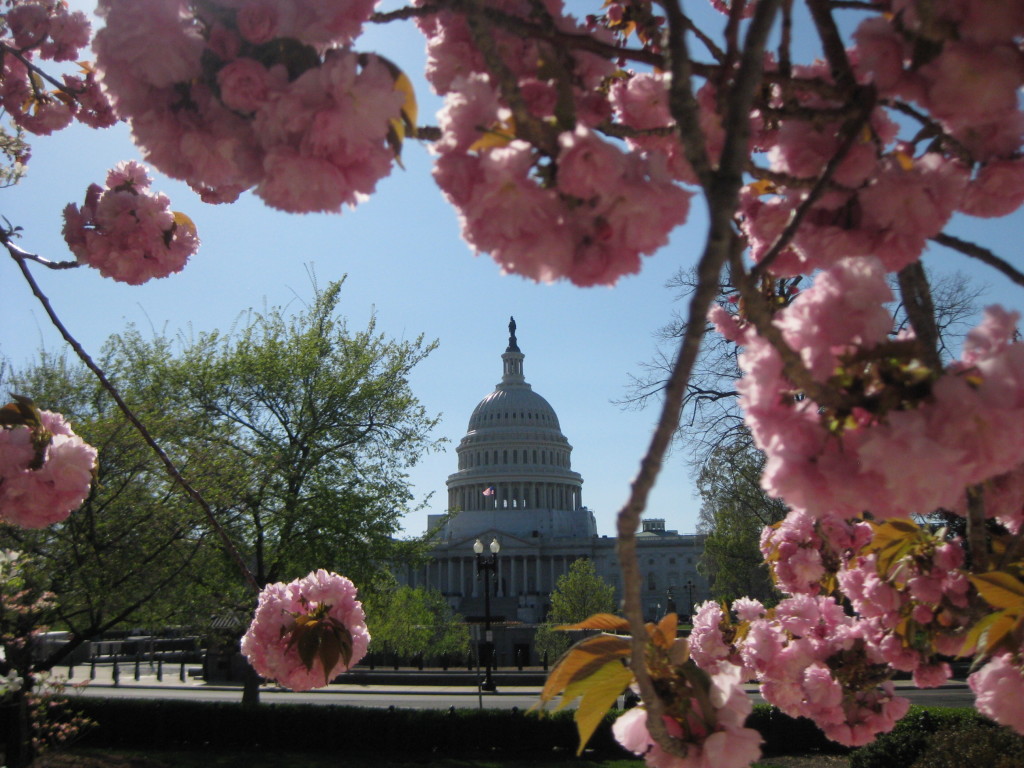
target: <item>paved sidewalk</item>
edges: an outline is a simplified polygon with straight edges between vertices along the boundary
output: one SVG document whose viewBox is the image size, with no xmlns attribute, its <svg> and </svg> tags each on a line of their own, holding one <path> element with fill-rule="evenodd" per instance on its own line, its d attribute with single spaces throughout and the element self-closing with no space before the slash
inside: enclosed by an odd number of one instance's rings
<svg viewBox="0 0 1024 768">
<path fill-rule="evenodd" d="M 70 684 L 78 684 L 88 680 L 90 686 L 178 689 L 232 690 L 241 688 L 241 681 L 224 680 L 208 682 L 201 677 L 202 665 L 197 663 L 159 665 L 140 661 L 136 680 L 136 665 L 133 661 L 118 665 L 118 673 L 115 680 L 114 665 L 108 663 L 54 668 L 54 674 L 67 678 Z M 446 676 L 440 671 L 404 671 L 396 674 L 390 671 L 371 672 L 357 668 L 352 674 L 353 682 L 333 683 L 321 690 L 346 693 L 373 692 L 434 693 L 438 692 L 476 694 L 478 675 L 465 672 L 454 672 L 447 675 L 450 682 L 423 684 L 422 678 L 429 677 L 436 680 Z M 543 685 L 536 674 L 526 673 L 530 681 L 524 684 L 517 682 L 518 673 L 512 672 L 497 672 L 494 677 L 500 691 L 539 695 Z M 955 689 L 968 688 L 965 679 L 950 679 L 939 689 Z M 911 679 L 898 679 L 893 682 L 898 690 L 916 689 Z M 758 684 L 747 684 L 743 687 L 749 692 L 757 693 Z M 373 682 L 378 676 L 381 682 Z"/>
</svg>

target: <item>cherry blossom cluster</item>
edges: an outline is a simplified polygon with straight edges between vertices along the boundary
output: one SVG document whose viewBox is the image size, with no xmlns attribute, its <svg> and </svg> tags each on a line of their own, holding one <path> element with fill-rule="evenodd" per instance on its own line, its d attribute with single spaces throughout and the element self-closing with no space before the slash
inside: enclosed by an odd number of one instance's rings
<svg viewBox="0 0 1024 768">
<path fill-rule="evenodd" d="M 1018 158 L 1024 122 L 1017 95 L 1024 79 L 1019 42 L 1024 30 L 1024 10 L 1017 4 L 995 6 L 983 0 L 952 0 L 938 4 L 897 1 L 883 4 L 884 15 L 872 15 L 860 24 L 852 37 L 857 46 L 847 53 L 859 87 L 871 90 L 870 108 L 858 115 L 847 105 L 848 90 L 839 88 L 825 63 L 794 68 L 794 77 L 770 97 L 756 141 L 768 158 L 767 185 L 749 185 L 740 207 L 753 258 L 759 261 L 773 246 L 792 214 L 805 203 L 809 188 L 835 156 L 837 160 L 827 190 L 808 206 L 801 228 L 770 266 L 775 275 L 806 273 L 851 256 L 875 255 L 892 272 L 918 259 L 928 238 L 938 234 L 955 211 L 983 217 L 1004 216 L 1024 203 L 1024 163 Z M 922 129 L 905 139 L 889 111 L 894 109 Z"/>
<path fill-rule="evenodd" d="M 969 618 L 969 601 L 972 591 L 969 580 L 961 569 L 964 563 L 964 551 L 959 541 L 937 542 L 933 537 L 925 535 L 925 543 L 887 567 L 879 569 L 879 554 L 862 555 L 851 559 L 837 576 L 843 593 L 861 618 L 874 621 L 879 635 L 873 640 L 889 665 L 895 670 L 913 673 L 915 685 L 921 688 L 936 687 L 949 678 L 952 670 L 940 657 L 958 656 L 964 644 L 963 629 Z"/>
<path fill-rule="evenodd" d="M 63 520 L 83 503 L 90 491 L 98 452 L 74 433 L 62 414 L 32 409 L 33 416 L 19 424 L 4 423 L 0 430 L 0 517 L 5 522 L 26 528 L 41 528 Z"/>
<path fill-rule="evenodd" d="M 478 252 L 488 252 L 503 269 L 541 282 L 565 278 L 580 286 L 615 283 L 619 277 L 639 271 L 642 258 L 666 244 L 669 231 L 686 221 L 690 196 L 672 177 L 678 161 L 657 144 L 643 150 L 601 137 L 598 127 L 643 97 L 630 98 L 629 92 L 614 100 L 608 93 L 616 69 L 608 59 L 589 52 L 575 51 L 509 32 L 483 14 L 471 20 L 447 11 L 418 20 L 428 39 L 428 80 L 446 100 L 438 121 L 443 135 L 434 147 L 438 155 L 434 176 L 439 186 L 459 212 L 463 236 Z M 532 4 L 523 0 L 495 0 L 482 4 L 483 9 L 529 25 L 565 34 L 582 33 L 586 28 L 565 12 L 560 0 Z"/>
<path fill-rule="evenodd" d="M 743 681 L 754 679 L 754 670 L 745 668 L 736 644 L 742 626 L 764 615 L 764 609 L 760 601 L 744 597 L 736 600 L 730 608 L 736 616 L 736 622 L 732 617 L 729 606 L 712 601 L 708 601 L 697 606 L 689 639 L 691 659 L 705 672 L 713 673 L 724 667 L 739 667 Z"/>
<path fill-rule="evenodd" d="M 52 0 L 29 2 L 14 0 L 0 22 L 0 47 L 4 51 L 2 77 L 0 81 L 0 104 L 15 123 L 31 133 L 46 135 L 64 128 L 75 119 L 94 128 L 108 127 L 117 122 L 112 109 L 99 86 L 94 72 L 86 65 L 79 75 L 64 74 L 58 79 L 49 80 L 37 69 L 36 60 L 59 62 L 77 61 L 81 48 L 88 46 L 92 29 L 83 11 L 70 11 L 66 3 Z"/>
<path fill-rule="evenodd" d="M 253 620 L 242 640 L 241 649 L 258 674 L 292 690 L 303 691 L 325 686 L 335 677 L 353 666 L 365 655 L 370 639 L 362 605 L 357 599 L 357 588 L 345 577 L 320 569 L 292 582 L 270 584 L 261 591 Z"/>
<path fill-rule="evenodd" d="M 70 203 L 65 209 L 63 234 L 68 245 L 80 262 L 98 269 L 103 276 L 129 284 L 136 285 L 180 271 L 199 247 L 199 240 L 191 220 L 183 214 L 171 211 L 169 198 L 162 194 L 155 194 L 149 190 L 151 181 L 144 167 L 136 162 L 123 162 L 108 173 L 105 189 L 96 184 L 90 185 L 82 207 Z"/>
<path fill-rule="evenodd" d="M 651 738 L 647 726 L 647 711 L 641 706 L 628 710 L 616 720 L 612 727 L 614 737 L 625 748 L 644 757 L 645 763 L 653 768 L 741 768 L 757 760 L 760 755 L 761 735 L 755 730 L 743 726 L 752 709 L 752 702 L 742 687 L 743 678 L 740 667 L 724 663 L 715 674 L 703 676 L 692 683 L 703 689 L 698 692 L 686 689 L 692 696 L 663 717 L 668 734 L 680 741 L 685 754 L 682 758 L 666 751 Z"/>
<path fill-rule="evenodd" d="M 768 611 L 756 601 L 744 598 L 737 611 L 739 621 L 728 638 L 721 633 L 721 608 L 712 602 L 700 605 L 694 624 L 702 626 L 703 644 L 719 646 L 718 657 L 738 655 L 746 674 L 761 683 L 761 695 L 788 715 L 812 719 L 830 739 L 851 747 L 871 742 L 878 733 L 889 731 L 906 712 L 910 701 L 895 694 L 891 678 L 893 673 L 878 645 L 876 624 L 848 615 L 833 597 L 800 594 L 785 599 Z M 706 663 L 695 654 L 694 658 L 704 667 Z M 720 668 L 720 659 L 711 668 Z"/>
<path fill-rule="evenodd" d="M 761 540 L 761 550 L 775 583 L 780 590 L 791 595 L 801 594 L 814 596 L 821 592 L 823 583 L 836 575 L 852 553 L 860 550 L 871 540 L 871 529 L 866 523 L 848 522 L 832 517 L 817 519 L 803 510 L 792 510 L 781 523 L 763 529 Z"/>
<path fill-rule="evenodd" d="M 962 509 L 967 487 L 1016 471 L 1024 461 L 1024 348 L 1012 342 L 1017 314 L 989 306 L 983 323 L 969 335 L 961 359 L 944 371 L 922 370 L 913 338 L 887 339 L 891 322 L 885 304 L 891 297 L 880 261 L 870 258 L 844 259 L 818 275 L 813 286 L 776 314 L 773 322 L 817 382 L 840 395 L 845 402 L 839 409 L 826 407 L 809 397 L 797 398 L 777 349 L 747 324 L 717 307 L 710 316 L 721 331 L 744 347 L 740 362 L 745 377 L 737 387 L 756 444 L 768 455 L 762 483 L 767 491 L 815 517 L 855 518 L 868 509 L 877 518 L 908 517 L 941 509 Z"/>
<path fill-rule="evenodd" d="M 181 0 L 102 0 L 99 10 L 108 22 L 93 41 L 102 83 L 118 115 L 130 123 L 133 135 L 150 163 L 167 175 L 185 180 L 209 202 L 231 202 L 250 187 L 270 206 L 292 212 L 339 211 L 344 204 L 353 205 L 374 191 L 377 181 L 391 171 L 405 96 L 396 88 L 397 70 L 384 60 L 348 49 L 372 11 L 374 0 L 222 0 L 195 4 Z"/>
<path fill-rule="evenodd" d="M 976 696 L 975 702 L 978 710 L 995 721 L 1011 728 L 1020 733 L 1024 733 L 1024 658 L 1024 654 L 1003 653 L 993 658 L 980 669 L 968 677 L 969 686 Z"/>
</svg>

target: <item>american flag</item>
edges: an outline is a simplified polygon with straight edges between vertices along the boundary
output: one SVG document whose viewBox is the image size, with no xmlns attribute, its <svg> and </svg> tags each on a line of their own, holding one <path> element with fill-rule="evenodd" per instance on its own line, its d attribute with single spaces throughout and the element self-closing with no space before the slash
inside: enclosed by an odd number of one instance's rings
<svg viewBox="0 0 1024 768">
<path fill-rule="evenodd" d="M 496 490 L 494 486 L 490 486 L 481 493 L 485 496 L 491 496 L 495 495 Z"/>
</svg>

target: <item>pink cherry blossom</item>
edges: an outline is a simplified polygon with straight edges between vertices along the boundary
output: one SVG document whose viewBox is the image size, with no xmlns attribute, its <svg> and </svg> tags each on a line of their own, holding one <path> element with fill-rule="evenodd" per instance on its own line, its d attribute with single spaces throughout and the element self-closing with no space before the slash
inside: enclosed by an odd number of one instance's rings
<svg viewBox="0 0 1024 768">
<path fill-rule="evenodd" d="M 70 203 L 65 209 L 64 238 L 79 261 L 97 269 L 106 277 L 135 285 L 180 271 L 198 248 L 199 241 L 191 221 L 171 211 L 168 197 L 149 192 L 150 180 L 145 169 L 136 162 L 121 163 L 108 174 L 106 190 L 92 184 L 82 208 Z"/>
<path fill-rule="evenodd" d="M 83 503 L 90 491 L 98 452 L 73 432 L 62 415 L 46 411 L 39 411 L 41 427 L 16 426 L 0 429 L 0 516 L 6 522 L 26 528 L 41 528 L 63 520 Z M 36 466 L 39 432 L 44 442 L 41 465 Z"/>
<path fill-rule="evenodd" d="M 1019 659 L 1012 654 L 1004 653 L 992 659 L 979 670 L 968 677 L 968 683 L 976 698 L 976 706 L 982 713 L 996 721 L 1013 729 L 1017 732 L 1024 734 L 1024 670 Z"/>
<path fill-rule="evenodd" d="M 302 691 L 325 686 L 337 675 L 349 669 L 365 655 L 370 638 L 361 604 L 357 599 L 357 588 L 345 577 L 321 569 L 289 583 L 276 583 L 267 586 L 262 590 L 253 620 L 241 643 L 241 651 L 260 675 L 294 690 Z M 293 640 L 297 616 L 316 614 L 324 622 L 336 622 L 347 634 L 342 643 L 351 642 L 351 654 L 347 664 L 343 654 L 331 669 L 324 670 L 321 658 L 317 656 L 309 668 L 305 665 Z"/>
<path fill-rule="evenodd" d="M 391 171 L 397 147 L 391 143 L 405 98 L 395 87 L 396 74 L 376 56 L 361 56 L 346 48 L 372 12 L 373 0 L 290 0 L 278 4 L 261 0 L 229 0 L 197 6 L 176 0 L 106 0 L 100 5 L 108 25 L 96 35 L 97 64 L 118 115 L 131 123 L 133 135 L 149 162 L 168 175 L 185 180 L 208 201 L 231 201 L 251 186 L 269 204 L 292 212 L 339 211 L 344 204 L 353 205 L 373 191 L 378 180 Z"/>
<path fill-rule="evenodd" d="M 665 751 L 653 740 L 647 729 L 647 711 L 642 707 L 636 707 L 621 715 L 612 726 L 613 735 L 623 747 L 643 757 L 646 764 L 655 768 L 741 768 L 754 762 L 760 755 L 761 736 L 757 731 L 743 726 L 752 709 L 752 703 L 742 687 L 739 668 L 731 666 L 711 675 L 708 699 L 715 712 L 714 725 L 710 727 L 704 722 L 696 699 L 686 703 L 688 711 L 664 717 L 666 729 L 670 735 L 682 741 L 686 756 L 679 757 Z M 677 717 L 685 719 L 686 731 Z"/>
</svg>

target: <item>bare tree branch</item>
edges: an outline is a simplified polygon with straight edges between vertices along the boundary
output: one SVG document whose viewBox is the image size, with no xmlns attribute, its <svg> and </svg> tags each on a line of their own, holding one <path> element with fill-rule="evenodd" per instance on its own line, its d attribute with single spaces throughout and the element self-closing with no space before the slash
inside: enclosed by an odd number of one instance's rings
<svg viewBox="0 0 1024 768">
<path fill-rule="evenodd" d="M 1024 274 L 986 248 L 974 244 L 944 233 L 940 233 L 931 238 L 935 242 L 948 247 L 980 261 L 998 270 L 1018 285 L 1024 286 Z"/>
</svg>

